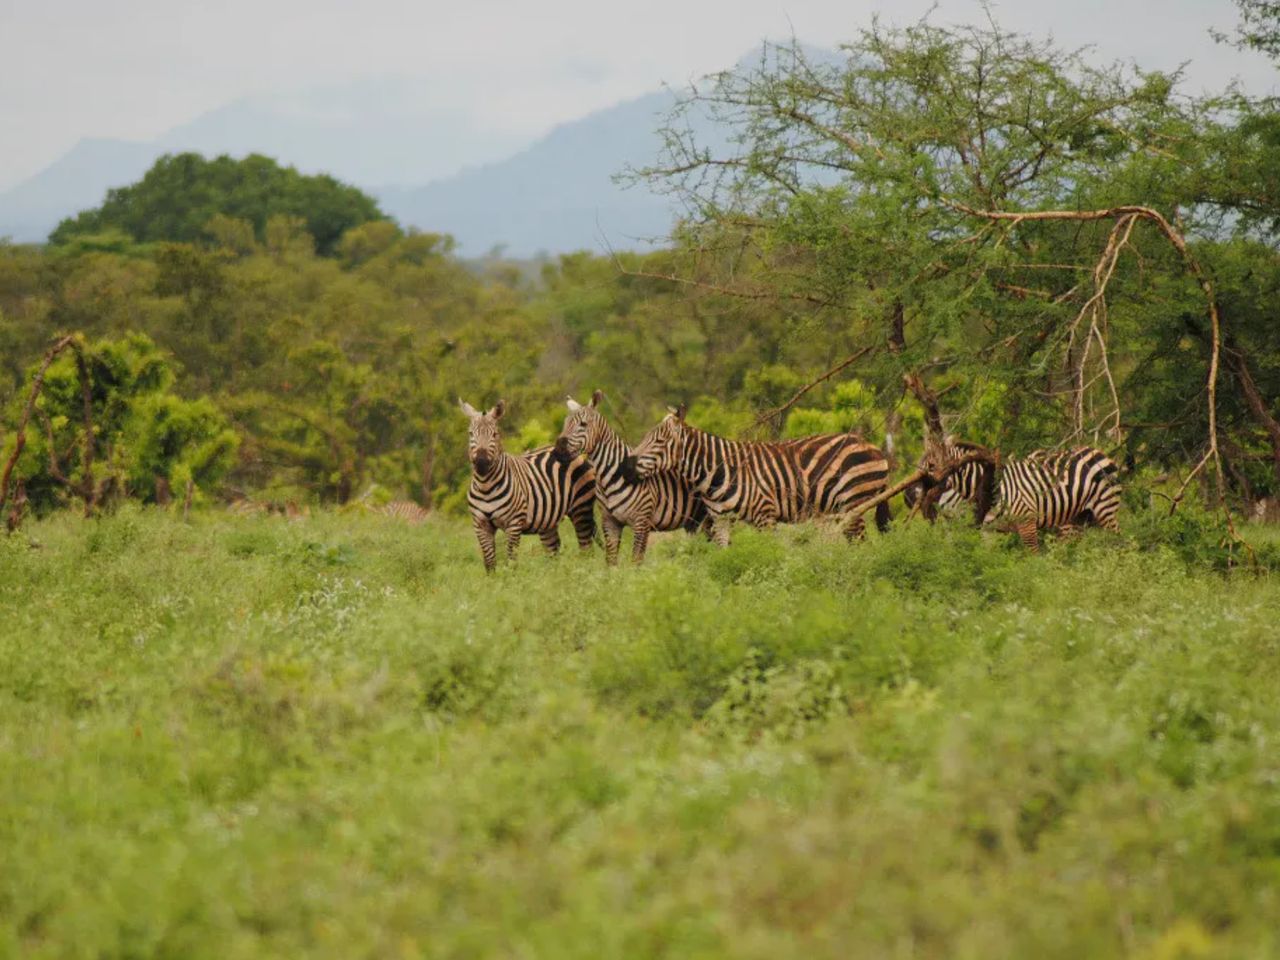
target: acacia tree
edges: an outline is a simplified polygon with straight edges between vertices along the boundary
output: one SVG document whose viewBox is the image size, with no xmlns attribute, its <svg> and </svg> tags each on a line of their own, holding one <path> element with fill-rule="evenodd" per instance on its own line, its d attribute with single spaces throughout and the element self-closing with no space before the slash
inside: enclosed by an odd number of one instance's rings
<svg viewBox="0 0 1280 960">
<path fill-rule="evenodd" d="M 948 399 L 951 429 L 970 432 L 995 395 L 1001 412 L 977 438 L 1011 448 L 1087 438 L 1140 452 L 1151 434 L 1131 435 L 1140 407 L 1129 380 L 1174 338 L 1198 371 L 1176 417 L 1195 423 L 1195 458 L 1217 456 L 1214 398 L 1224 323 L 1204 253 L 1245 225 L 1222 211 L 1259 192 L 1247 177 L 1225 177 L 1240 104 L 1182 96 L 1177 75 L 1091 64 L 1083 56 L 991 26 L 950 28 L 925 22 L 899 30 L 874 24 L 832 58 L 813 55 L 798 45 L 764 47 L 757 65 L 713 76 L 678 103 L 665 128 L 665 154 L 657 165 L 634 173 L 679 196 L 689 214 L 680 239 L 707 262 L 728 263 L 715 282 L 757 297 L 766 289 L 781 302 L 806 301 L 829 332 L 850 330 L 871 351 L 858 370 L 888 384 L 900 378 L 930 406 L 938 389 L 957 388 Z M 702 114 L 733 130 L 726 150 L 697 142 L 693 114 Z M 1187 317 L 1202 334 L 1185 346 Z M 1246 377 L 1236 376 L 1229 387 L 1243 399 Z M 1161 449 L 1160 455 L 1181 459 L 1189 450 Z M 744 287 L 740 267 L 749 261 L 751 284 Z"/>
<path fill-rule="evenodd" d="M 1233 37 L 1215 30 L 1214 35 L 1222 42 L 1229 42 L 1241 49 L 1255 49 L 1275 59 L 1280 57 L 1280 2 L 1276 0 L 1234 0 L 1241 16 Z"/>
</svg>

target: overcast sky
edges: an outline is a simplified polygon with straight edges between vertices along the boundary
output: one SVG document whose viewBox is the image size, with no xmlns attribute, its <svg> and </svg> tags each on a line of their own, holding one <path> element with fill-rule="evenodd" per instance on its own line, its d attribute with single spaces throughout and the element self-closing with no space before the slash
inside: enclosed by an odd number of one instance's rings
<svg viewBox="0 0 1280 960">
<path fill-rule="evenodd" d="M 0 189 L 40 169 L 85 136 L 149 139 L 239 97 L 301 90 L 364 78 L 394 75 L 418 77 L 431 100 L 422 109 L 450 106 L 470 111 L 487 127 L 531 136 L 613 102 L 730 65 L 762 39 L 795 36 L 810 44 L 835 46 L 880 11 L 889 21 L 906 22 L 935 5 L 926 0 L 650 0 L 634 4 L 595 0 L 360 0 L 0 0 Z M 1217 87 L 1238 76 L 1254 92 L 1269 91 L 1280 77 L 1267 60 L 1213 43 L 1208 27 L 1232 28 L 1237 20 L 1233 0 L 1006 0 L 992 6 L 1000 23 L 1015 30 L 1052 35 L 1068 46 L 1094 44 L 1101 59 L 1128 58 L 1148 67 L 1171 68 L 1189 60 L 1188 74 L 1194 88 Z M 969 22 L 985 16 L 978 0 L 941 0 L 932 18 L 939 22 Z"/>
</svg>

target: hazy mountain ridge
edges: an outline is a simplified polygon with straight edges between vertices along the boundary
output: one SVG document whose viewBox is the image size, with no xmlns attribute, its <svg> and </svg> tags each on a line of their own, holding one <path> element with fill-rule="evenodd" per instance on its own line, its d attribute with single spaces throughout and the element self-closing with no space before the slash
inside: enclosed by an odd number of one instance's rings
<svg viewBox="0 0 1280 960">
<path fill-rule="evenodd" d="M 625 188 L 612 179 L 628 167 L 653 163 L 662 145 L 657 130 L 676 93 L 657 90 L 558 126 L 532 143 L 483 129 L 474 118 L 444 108 L 417 109 L 413 82 L 385 78 L 295 94 L 243 99 L 207 113 L 152 140 L 85 139 L 44 170 L 0 194 L 0 236 L 19 242 L 42 242 L 62 218 L 101 204 L 108 190 L 137 181 L 161 154 L 193 150 L 207 155 L 262 153 L 307 173 L 327 172 L 376 196 L 386 212 L 408 227 L 454 235 L 466 255 L 477 256 L 499 245 L 514 257 L 581 249 L 636 248 L 668 234 L 676 213 L 672 202 L 640 185 Z M 699 141 L 721 146 L 725 135 L 710 122 L 692 118 Z M 741 58 L 739 67 L 759 66 L 759 50 Z"/>
<path fill-rule="evenodd" d="M 662 112 L 672 104 L 673 94 L 660 90 L 555 128 L 538 142 L 509 158 L 415 188 L 374 190 L 385 210 L 406 225 L 453 234 L 466 254 L 477 255 L 498 244 L 516 256 L 581 249 L 632 248 L 668 234 L 673 218 L 671 202 L 639 186 L 627 188 L 612 179 L 628 166 L 652 162 L 661 143 L 655 132 Z"/>
</svg>

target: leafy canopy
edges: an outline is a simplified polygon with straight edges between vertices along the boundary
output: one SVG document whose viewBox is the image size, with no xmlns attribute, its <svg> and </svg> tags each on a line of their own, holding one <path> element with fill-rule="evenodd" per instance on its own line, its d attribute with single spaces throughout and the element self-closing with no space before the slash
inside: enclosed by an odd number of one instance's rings
<svg viewBox="0 0 1280 960">
<path fill-rule="evenodd" d="M 161 241 L 203 243 L 213 237 L 224 243 L 228 218 L 249 223 L 258 242 L 267 240 L 267 223 L 277 217 L 300 217 L 321 255 L 333 253 L 344 231 L 367 222 L 386 219 L 376 202 L 366 194 L 327 175 L 306 175 L 264 156 L 252 154 L 239 161 L 225 155 L 209 160 L 194 152 L 162 156 L 138 183 L 109 191 L 102 206 L 62 221 L 50 236 L 50 243 L 63 246 L 81 237 L 121 231 L 139 242 Z"/>
</svg>

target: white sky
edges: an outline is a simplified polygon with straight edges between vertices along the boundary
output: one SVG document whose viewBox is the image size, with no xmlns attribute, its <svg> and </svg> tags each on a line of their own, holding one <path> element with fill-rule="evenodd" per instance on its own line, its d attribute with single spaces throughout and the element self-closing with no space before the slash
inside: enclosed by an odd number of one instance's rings
<svg viewBox="0 0 1280 960">
<path fill-rule="evenodd" d="M 730 65 L 762 39 L 791 36 L 816 45 L 835 46 L 880 11 L 889 21 L 913 20 L 934 4 L 924 0 L 650 0 L 635 4 L 593 0 L 204 0 L 0 0 L 0 190 L 40 169 L 85 136 L 147 139 L 244 95 L 286 92 L 367 77 L 405 75 L 429 81 L 435 106 L 449 105 L 471 111 L 484 126 L 531 135 L 614 102 Z M 1253 92 L 1267 92 L 1280 76 L 1268 60 L 1213 43 L 1207 28 L 1233 29 L 1237 19 L 1233 0 L 1005 0 L 992 6 L 1003 26 L 1042 35 L 1050 33 L 1067 46 L 1094 44 L 1101 59 L 1129 58 L 1147 67 L 1171 68 L 1187 61 L 1194 88 L 1219 87 L 1238 75 Z M 985 17 L 979 0 L 939 0 L 934 21 L 969 22 Z"/>
</svg>

